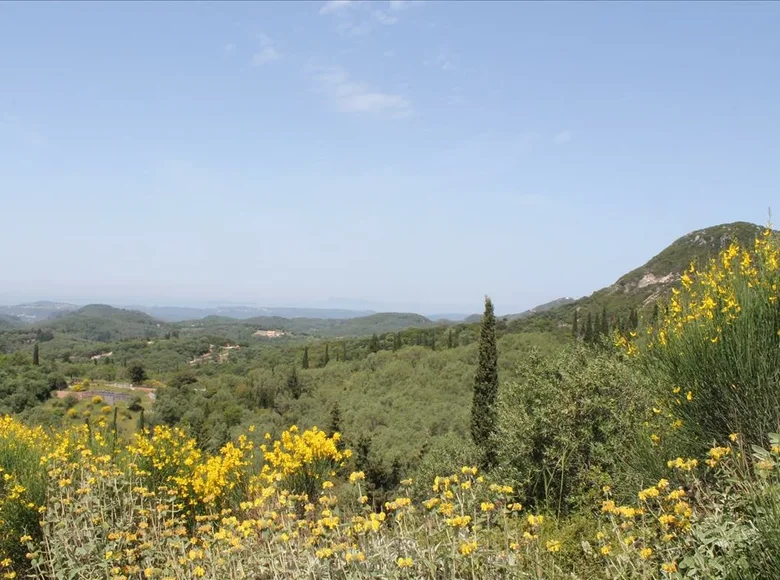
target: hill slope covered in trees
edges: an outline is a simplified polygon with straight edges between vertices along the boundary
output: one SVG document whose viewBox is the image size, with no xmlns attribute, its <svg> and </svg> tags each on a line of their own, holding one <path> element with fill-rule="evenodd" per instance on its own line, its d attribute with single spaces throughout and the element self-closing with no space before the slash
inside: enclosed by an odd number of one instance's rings
<svg viewBox="0 0 780 580">
<path fill-rule="evenodd" d="M 639 316 L 651 318 L 656 303 L 668 297 L 672 287 L 679 282 L 681 274 L 693 263 L 703 265 L 733 242 L 749 246 L 762 229 L 759 225 L 746 222 L 735 222 L 714 226 L 694 231 L 679 238 L 641 266 L 620 277 L 616 282 L 589 295 L 530 315 L 512 323 L 518 328 L 550 329 L 562 325 L 571 325 L 577 312 L 581 328 L 589 312 L 594 316 L 606 310 L 614 325 L 620 320 L 626 323 L 633 310 Z"/>
</svg>

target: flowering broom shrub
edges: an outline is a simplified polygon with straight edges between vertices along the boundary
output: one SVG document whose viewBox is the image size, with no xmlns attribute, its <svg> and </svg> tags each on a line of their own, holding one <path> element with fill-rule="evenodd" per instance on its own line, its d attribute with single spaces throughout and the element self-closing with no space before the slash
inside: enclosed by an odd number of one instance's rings
<svg viewBox="0 0 780 580">
<path fill-rule="evenodd" d="M 668 306 L 668 313 L 650 332 L 647 355 L 650 366 L 669 386 L 664 403 L 701 442 L 724 441 L 728 433 L 739 432 L 751 442 L 765 442 L 766 434 L 775 431 L 780 423 L 780 305 L 778 301 L 778 288 L 780 284 L 780 249 L 768 228 L 749 249 L 733 243 L 701 269 L 693 265 L 682 276 L 680 289 L 675 288 Z"/>
<path fill-rule="evenodd" d="M 289 445 L 280 440 L 267 445 L 264 451 L 279 460 L 259 468 L 252 458 L 253 445 L 243 436 L 214 455 L 196 453 L 191 439 L 166 427 L 138 435 L 132 443 L 112 452 L 113 443 L 100 428 L 81 426 L 47 434 L 6 418 L 2 424 L 6 448 L 33 441 L 39 452 L 32 470 L 5 460 L 4 472 L 12 487 L 3 488 L 3 516 L 9 506 L 27 509 L 32 518 L 12 520 L 16 527 L 5 527 L 0 562 L 0 578 L 71 578 L 127 580 L 134 578 L 485 578 L 681 578 L 685 575 L 710 578 L 768 578 L 780 568 L 780 540 L 777 523 L 780 519 L 780 436 L 770 435 L 771 448 L 750 448 L 737 433 L 699 458 L 669 459 L 665 477 L 636 492 L 633 499 L 620 504 L 606 485 L 599 504 L 578 516 L 582 525 L 572 529 L 567 520 L 529 510 L 519 500 L 517 490 L 484 477 L 476 467 L 464 466 L 457 473 L 434 478 L 423 501 L 412 498 L 413 481 L 404 479 L 396 496 L 377 511 L 368 504 L 363 471 L 335 479 L 332 469 L 338 467 L 337 437 L 326 437 L 319 429 L 286 431 Z M 46 486 L 35 504 L 18 482 L 34 472 Z M 305 472 L 316 484 L 312 493 L 299 491 L 296 474 Z"/>
</svg>

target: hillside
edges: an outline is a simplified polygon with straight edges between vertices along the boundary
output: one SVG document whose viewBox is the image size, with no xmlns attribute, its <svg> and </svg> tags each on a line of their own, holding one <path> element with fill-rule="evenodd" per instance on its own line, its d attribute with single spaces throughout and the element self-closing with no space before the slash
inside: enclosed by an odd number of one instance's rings
<svg viewBox="0 0 780 580">
<path fill-rule="evenodd" d="M 736 222 L 709 227 L 694 231 L 678 239 L 644 264 L 619 278 L 615 283 L 580 299 L 563 304 L 514 322 L 515 328 L 549 329 L 562 324 L 571 324 L 575 309 L 580 311 L 580 319 L 588 312 L 595 314 L 605 308 L 612 317 L 627 317 L 631 309 L 637 310 L 640 314 L 649 315 L 654 305 L 665 298 L 679 280 L 682 273 L 692 262 L 703 264 L 733 242 L 751 246 L 757 234 L 763 230 L 762 226 L 745 222 Z"/>
<path fill-rule="evenodd" d="M 256 330 L 277 330 L 294 335 L 300 335 L 324 337 L 346 337 L 369 336 L 375 333 L 379 334 L 411 328 L 425 328 L 435 326 L 434 322 L 421 315 L 409 313 L 378 313 L 363 317 L 340 319 L 314 318 L 287 318 L 276 316 L 264 316 L 240 320 L 214 315 L 198 320 L 183 322 L 178 326 L 185 332 L 190 333 L 200 330 L 214 334 L 222 334 L 236 340 L 247 340 Z"/>
<path fill-rule="evenodd" d="M 329 309 L 282 307 L 223 306 L 207 308 L 201 308 L 170 306 L 131 306 L 130 308 L 143 312 L 157 319 L 168 322 L 181 322 L 215 316 L 242 320 L 261 317 L 302 318 L 333 319 L 346 319 L 365 316 L 374 313 L 370 311 L 364 311 L 340 309 Z"/>
<path fill-rule="evenodd" d="M 161 335 L 168 329 L 167 325 L 141 312 L 116 308 L 106 305 L 87 305 L 74 312 L 67 313 L 53 320 L 47 321 L 39 325 L 40 328 L 52 330 L 56 333 L 63 333 L 90 341 L 106 342 L 132 338 L 151 338 Z"/>
<path fill-rule="evenodd" d="M 77 310 L 78 306 L 71 304 L 46 301 L 40 301 L 32 303 L 28 303 L 10 306 L 0 306 L 0 316 L 10 316 L 16 318 L 20 322 L 32 324 L 44 321 Z"/>
<path fill-rule="evenodd" d="M 521 319 L 540 313 L 548 311 L 557 307 L 571 303 L 575 301 L 575 299 L 568 297 L 562 297 L 540 305 L 519 313 L 500 316 L 500 318 L 509 321 Z M 463 322 L 470 323 L 481 323 L 482 319 L 482 314 L 475 314 L 466 318 Z"/>
<path fill-rule="evenodd" d="M 0 330 L 5 330 L 17 328 L 25 323 L 21 319 L 15 316 L 4 314 L 0 314 Z"/>
</svg>

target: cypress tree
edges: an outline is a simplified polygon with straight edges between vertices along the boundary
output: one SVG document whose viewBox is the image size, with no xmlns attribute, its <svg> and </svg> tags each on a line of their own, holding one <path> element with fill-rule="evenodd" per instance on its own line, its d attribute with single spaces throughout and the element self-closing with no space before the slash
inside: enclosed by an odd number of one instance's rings
<svg viewBox="0 0 780 580">
<path fill-rule="evenodd" d="M 308 369 L 309 367 L 308 346 L 305 346 L 303 355 L 301 365 L 303 369 Z"/>
<path fill-rule="evenodd" d="M 478 366 L 475 378 L 471 416 L 471 432 L 474 442 L 481 450 L 483 455 L 482 463 L 483 469 L 489 469 L 495 465 L 496 455 L 494 437 L 497 419 L 495 406 L 498 392 L 498 381 L 496 333 L 496 323 L 493 304 L 489 297 L 485 297 L 485 308 L 480 333 Z"/>
<path fill-rule="evenodd" d="M 657 323 L 659 315 L 659 310 L 658 303 L 655 303 L 654 306 L 652 314 L 652 322 L 654 326 Z"/>
<path fill-rule="evenodd" d="M 575 308 L 573 316 L 572 329 L 572 333 L 575 338 L 577 338 L 579 334 L 578 321 L 578 310 Z"/>
<path fill-rule="evenodd" d="M 432 350 L 436 350 L 436 328 L 432 329 L 431 340 L 430 346 Z"/>
<path fill-rule="evenodd" d="M 302 386 L 298 377 L 297 372 L 295 367 L 293 365 L 291 374 L 287 377 L 287 387 L 291 395 L 295 399 L 301 398 L 302 390 Z"/>
<path fill-rule="evenodd" d="M 331 408 L 330 419 L 330 426 L 328 434 L 331 438 L 335 432 L 341 432 L 341 421 L 340 408 L 338 402 L 335 402 Z"/>
<path fill-rule="evenodd" d="M 342 361 L 347 361 L 347 346 L 346 341 L 343 341 L 342 344 Z"/>
<path fill-rule="evenodd" d="M 610 324 L 609 319 L 607 315 L 607 311 L 606 306 L 603 306 L 601 320 L 601 334 L 605 336 L 609 334 L 610 328 Z"/>
<path fill-rule="evenodd" d="M 341 424 L 341 419 L 340 408 L 338 402 L 335 402 L 332 407 L 330 415 L 330 424 L 329 429 L 328 436 L 331 437 L 336 433 L 342 433 Z"/>
<path fill-rule="evenodd" d="M 588 312 L 585 329 L 584 338 L 585 343 L 592 343 L 594 339 L 594 328 L 593 323 L 592 316 L 591 312 Z"/>
<path fill-rule="evenodd" d="M 32 364 L 36 366 L 40 365 L 39 364 L 39 345 L 36 343 L 34 346 L 32 358 Z"/>
<path fill-rule="evenodd" d="M 628 325 L 628 329 L 632 331 L 636 331 L 639 325 L 638 314 L 637 310 L 635 308 L 631 308 L 629 315 Z"/>
<path fill-rule="evenodd" d="M 374 353 L 378 352 L 380 348 L 378 336 L 375 332 L 371 338 L 369 345 L 369 348 L 370 352 Z"/>
<path fill-rule="evenodd" d="M 361 434 L 356 445 L 355 456 L 355 465 L 357 470 L 366 471 L 369 469 L 371 460 L 371 454 L 372 440 L 370 435 Z"/>
<path fill-rule="evenodd" d="M 600 315 L 597 311 L 594 318 L 595 318 L 593 326 L 593 339 L 595 342 L 600 335 L 602 326 L 601 325 Z"/>
<path fill-rule="evenodd" d="M 421 346 L 423 344 L 423 340 L 422 331 L 418 331 L 417 335 L 416 344 L 417 346 Z"/>
<path fill-rule="evenodd" d="M 325 350 L 324 355 L 321 366 L 323 367 L 327 366 L 327 365 L 329 361 L 329 345 L 327 342 L 325 345 Z"/>
<path fill-rule="evenodd" d="M 450 329 L 448 333 L 447 344 L 447 348 L 451 350 L 454 346 L 453 335 L 452 329 Z"/>
<path fill-rule="evenodd" d="M 393 345 L 393 351 L 397 351 L 401 349 L 402 345 L 401 334 L 402 333 L 398 332 L 394 334 Z"/>
</svg>

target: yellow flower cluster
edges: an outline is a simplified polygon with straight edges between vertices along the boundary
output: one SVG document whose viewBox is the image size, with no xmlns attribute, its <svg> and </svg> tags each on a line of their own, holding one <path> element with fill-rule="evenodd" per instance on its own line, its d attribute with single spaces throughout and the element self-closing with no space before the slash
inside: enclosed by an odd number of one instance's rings
<svg viewBox="0 0 780 580">
<path fill-rule="evenodd" d="M 260 446 L 265 463 L 255 484 L 263 486 L 282 484 L 300 492 L 312 492 L 316 484 L 336 466 L 342 466 L 351 456 L 351 450 L 341 451 L 339 447 L 340 433 L 335 433 L 331 438 L 324 432 L 314 427 L 301 433 L 296 426 L 292 426 L 282 433 L 280 439 L 275 441 L 269 447 L 266 443 Z M 270 439 L 270 435 L 266 433 L 266 439 Z"/>
<path fill-rule="evenodd" d="M 766 300 L 774 304 L 777 300 L 777 289 L 773 281 L 780 268 L 780 250 L 771 239 L 772 231 L 768 228 L 756 238 L 752 250 L 733 243 L 700 270 L 693 263 L 681 277 L 681 289 L 674 288 L 668 306 L 668 313 L 657 327 L 649 330 L 652 335 L 651 345 L 665 347 L 673 337 L 689 325 L 704 325 L 708 333 L 707 337 L 713 344 L 720 341 L 724 327 L 736 319 L 744 307 L 738 300 L 736 289 L 743 285 L 752 289 L 766 288 Z"/>
</svg>

